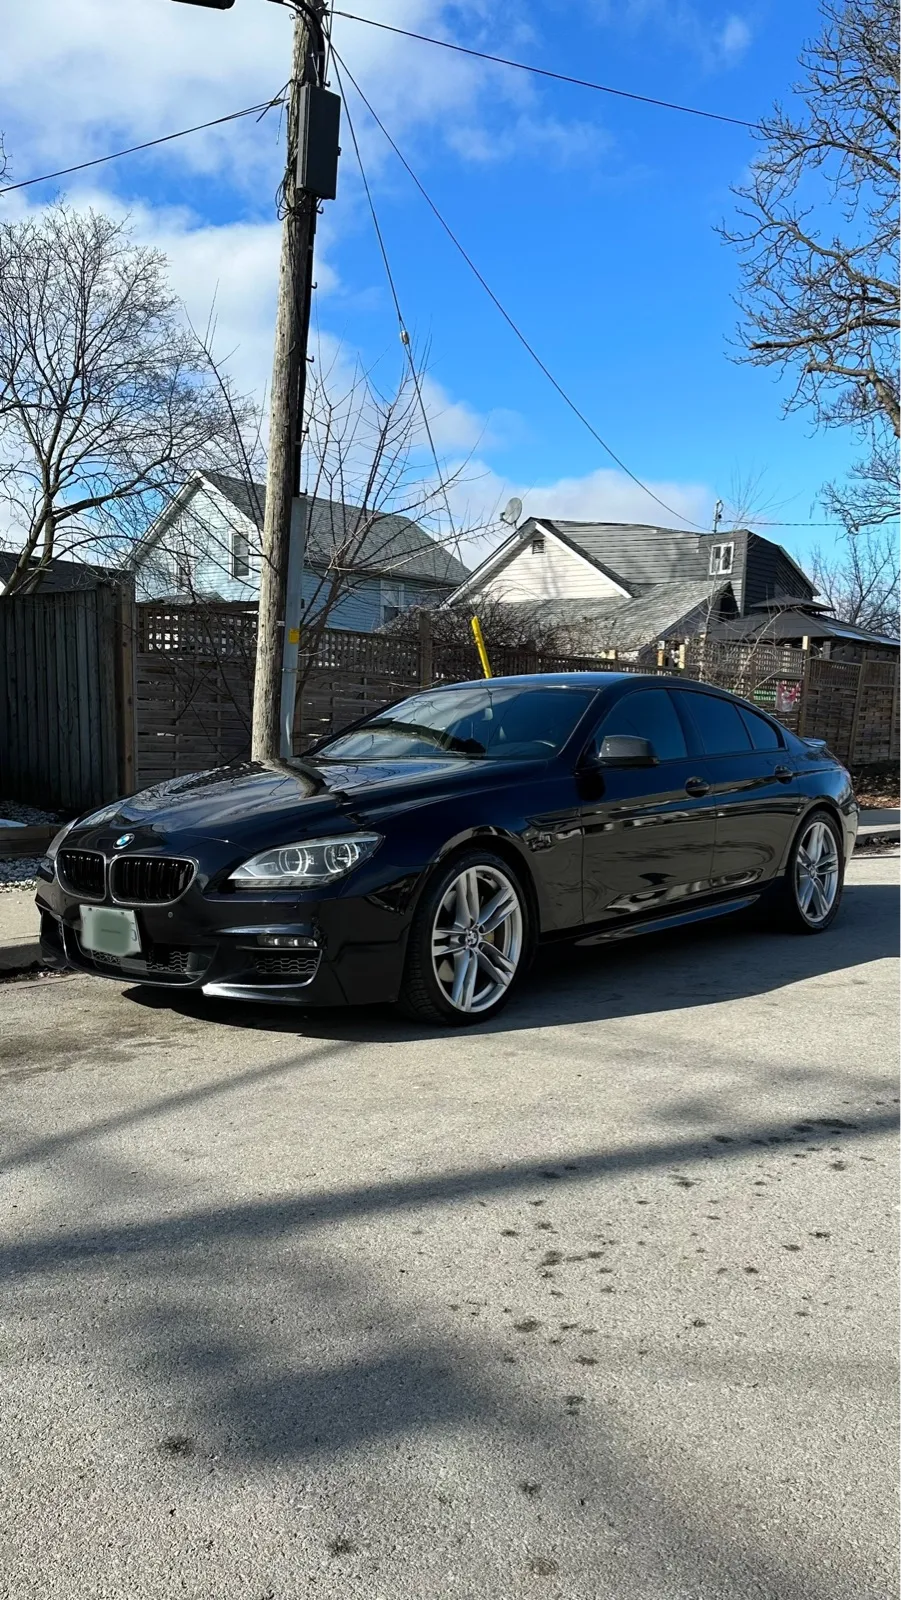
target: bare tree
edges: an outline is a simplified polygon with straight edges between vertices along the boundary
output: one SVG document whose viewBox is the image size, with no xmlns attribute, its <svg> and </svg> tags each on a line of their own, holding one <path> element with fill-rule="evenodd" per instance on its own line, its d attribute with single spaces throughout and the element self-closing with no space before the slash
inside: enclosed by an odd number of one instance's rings
<svg viewBox="0 0 901 1600">
<path fill-rule="evenodd" d="M 840 540 L 835 551 L 827 554 L 818 549 L 813 555 L 813 572 L 818 589 L 838 618 L 887 636 L 897 637 L 899 629 L 899 548 L 896 530 L 891 526 L 857 535 L 849 531 Z"/>
<path fill-rule="evenodd" d="M 22 538 L 21 553 L 4 592 L 34 590 L 52 558 L 78 550 L 112 563 L 122 562 L 172 491 L 199 465 L 227 466 L 235 459 L 236 431 L 252 422 L 253 408 L 212 374 L 203 348 L 182 320 L 179 303 L 167 287 L 163 255 L 135 244 L 129 224 L 58 205 L 38 217 L 0 225 L 0 493 Z"/>
<path fill-rule="evenodd" d="M 478 617 L 490 659 L 492 650 L 510 650 L 553 656 L 584 653 L 584 639 L 580 636 L 574 641 L 573 630 L 563 624 L 545 619 L 540 604 L 509 603 L 503 599 L 482 594 L 459 604 L 429 609 L 433 646 L 439 651 L 474 647 L 470 621 L 474 615 Z M 419 637 L 421 607 L 414 607 L 404 612 L 389 623 L 384 630 L 390 636 L 415 642 Z"/>
<path fill-rule="evenodd" d="M 758 136 L 764 148 L 753 166 L 750 184 L 739 191 L 741 225 L 723 235 L 738 247 L 742 261 L 744 323 L 740 334 L 751 363 L 792 371 L 795 381 L 786 409 L 812 405 L 818 420 L 824 424 L 886 422 L 899 433 L 899 400 L 895 343 L 899 321 L 897 200 L 898 188 L 898 17 L 896 0 L 823 0 L 824 33 L 800 56 L 806 78 L 795 87 L 804 109 L 796 116 L 778 106 L 760 125 Z"/>
</svg>

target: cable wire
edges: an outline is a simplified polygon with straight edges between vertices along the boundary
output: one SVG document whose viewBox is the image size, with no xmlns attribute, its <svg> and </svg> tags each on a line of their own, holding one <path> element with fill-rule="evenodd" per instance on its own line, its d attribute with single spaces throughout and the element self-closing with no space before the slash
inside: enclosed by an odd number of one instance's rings
<svg viewBox="0 0 901 1600">
<path fill-rule="evenodd" d="M 381 227 L 379 223 L 355 131 L 350 113 L 338 63 L 340 59 L 332 45 L 335 68 L 344 103 L 344 110 L 383 263 L 398 321 L 401 341 L 409 363 L 411 375 L 449 521 L 452 538 L 456 539 L 456 531 L 446 483 L 439 462 L 437 452 L 408 333 L 402 313 L 398 295 Z"/>
<path fill-rule="evenodd" d="M 549 79 L 617 97 L 754 130 L 759 125 L 747 120 L 699 108 L 671 102 L 606 85 L 508 58 L 502 57 L 445 40 L 439 39 L 345 11 L 334 9 L 331 14 L 385 31 L 489 62 L 502 65 Z"/>
<path fill-rule="evenodd" d="M 198 125 L 183 129 L 148 141 L 52 172 L 0 187 L 0 195 L 19 190 L 50 180 L 82 171 L 113 160 L 157 146 L 188 135 L 214 127 L 257 113 L 264 113 L 284 101 L 284 94 L 281 90 L 279 95 L 271 99 Z"/>
<path fill-rule="evenodd" d="M 568 407 L 622 472 L 657 504 L 671 515 L 704 533 L 710 531 L 666 503 L 647 486 L 625 463 L 600 434 L 558 381 L 497 297 L 433 201 L 380 119 L 333 44 L 333 55 L 346 74 L 373 118 L 442 227 L 516 337 Z"/>
</svg>

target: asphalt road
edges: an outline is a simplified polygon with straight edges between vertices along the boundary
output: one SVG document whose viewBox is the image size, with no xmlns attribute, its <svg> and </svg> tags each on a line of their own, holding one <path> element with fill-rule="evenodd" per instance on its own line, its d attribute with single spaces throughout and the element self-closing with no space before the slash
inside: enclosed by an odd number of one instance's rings
<svg viewBox="0 0 901 1600">
<path fill-rule="evenodd" d="M 507 1600 L 536 1596 L 589 1600 L 861 1600 L 896 1595 L 895 1182 L 897 860 L 853 863 L 840 923 L 824 938 L 771 937 L 728 926 L 544 961 L 502 1023 L 477 1033 L 424 1033 L 381 1011 L 296 1016 L 199 1001 L 182 1007 L 82 977 L 0 988 L 2 1123 L 0 1389 L 0 1595 L 27 1600 L 298 1600 L 313 1596 L 374 1600 Z"/>
</svg>

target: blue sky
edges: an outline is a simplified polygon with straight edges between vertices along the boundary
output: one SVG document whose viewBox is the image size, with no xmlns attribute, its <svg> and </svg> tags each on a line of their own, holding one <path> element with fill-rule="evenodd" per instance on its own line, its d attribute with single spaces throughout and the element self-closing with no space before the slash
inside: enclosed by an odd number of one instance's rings
<svg viewBox="0 0 901 1600">
<path fill-rule="evenodd" d="M 782 417 L 779 381 L 730 360 L 738 263 L 713 229 L 733 212 L 730 185 L 741 181 L 755 146 L 746 130 L 532 78 L 341 20 L 334 25 L 338 48 L 432 196 L 504 304 L 567 390 L 631 470 L 685 517 L 708 526 L 715 497 L 731 500 L 741 480 L 758 477 L 768 520 L 790 523 L 822 520 L 818 491 L 854 458 L 855 441 L 837 432 L 814 434 L 809 416 Z M 466 487 L 457 491 L 457 514 L 486 519 L 515 492 L 533 513 L 674 522 L 617 470 L 532 364 L 454 250 L 353 94 L 350 103 L 409 330 L 429 355 L 428 395 L 439 451 L 451 464 L 467 458 Z M 151 0 L 31 0 L 5 19 L 0 104 L 15 179 L 260 101 L 279 88 L 287 72 L 291 16 L 266 0 L 239 0 L 227 14 Z M 646 94 L 752 119 L 789 94 L 800 46 L 818 30 L 817 8 L 806 0 L 672 0 L 534 0 L 509 16 L 479 0 L 452 6 L 433 0 L 359 0 L 361 14 Z M 137 232 L 167 250 L 175 284 L 195 320 L 203 321 L 216 294 L 218 347 L 244 385 L 261 390 L 268 373 L 277 246 L 272 197 L 279 170 L 279 117 L 275 113 L 111 164 L 67 183 L 71 200 L 131 212 Z M 388 383 L 401 365 L 396 321 L 345 128 L 339 197 L 322 218 L 316 315 L 324 360 L 349 366 L 358 355 Z M 774 534 L 801 560 L 834 530 L 784 527 Z M 47 202 L 56 186 L 41 186 L 0 201 L 10 216 Z"/>
</svg>

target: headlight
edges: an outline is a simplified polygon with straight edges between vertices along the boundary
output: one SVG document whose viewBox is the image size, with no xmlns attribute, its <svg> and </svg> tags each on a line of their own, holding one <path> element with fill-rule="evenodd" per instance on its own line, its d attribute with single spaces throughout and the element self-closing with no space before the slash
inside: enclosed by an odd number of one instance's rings
<svg viewBox="0 0 901 1600">
<path fill-rule="evenodd" d="M 370 856 L 381 841 L 381 836 L 374 834 L 354 834 L 290 844 L 264 852 L 245 862 L 230 875 L 229 881 L 241 889 L 308 887 L 329 883 L 345 875 Z"/>
<path fill-rule="evenodd" d="M 45 857 L 51 864 L 55 862 L 57 854 L 66 837 L 74 826 L 74 822 L 70 822 L 63 827 L 54 837 L 46 850 Z"/>
</svg>

